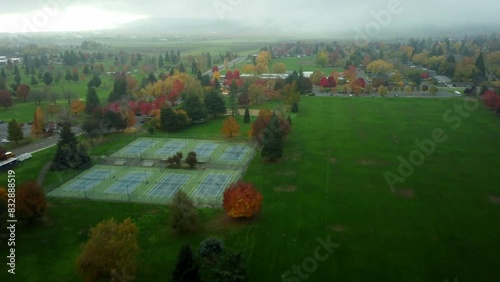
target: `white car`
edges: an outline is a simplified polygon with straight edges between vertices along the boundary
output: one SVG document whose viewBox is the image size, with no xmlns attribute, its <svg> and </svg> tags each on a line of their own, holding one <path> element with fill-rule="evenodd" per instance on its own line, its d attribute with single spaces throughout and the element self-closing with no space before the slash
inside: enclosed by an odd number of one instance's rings
<svg viewBox="0 0 500 282">
<path fill-rule="evenodd" d="M 20 155 L 16 158 L 20 161 L 22 161 L 32 158 L 32 154 L 30 153 L 25 153 Z"/>
<path fill-rule="evenodd" d="M 2 139 L 2 141 L 0 142 L 5 143 L 10 143 L 10 141 L 6 139 Z"/>
</svg>

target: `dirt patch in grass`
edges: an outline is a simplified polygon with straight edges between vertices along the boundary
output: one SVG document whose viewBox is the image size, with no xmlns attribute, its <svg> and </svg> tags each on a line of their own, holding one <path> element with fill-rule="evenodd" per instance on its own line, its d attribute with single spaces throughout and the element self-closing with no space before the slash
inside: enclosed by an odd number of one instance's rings
<svg viewBox="0 0 500 282">
<path fill-rule="evenodd" d="M 399 196 L 403 198 L 414 198 L 415 196 L 413 190 L 409 189 L 399 189 L 394 192 L 397 196 Z"/>
<path fill-rule="evenodd" d="M 290 186 L 281 186 L 274 189 L 275 192 L 282 192 L 289 193 L 297 191 L 297 187 L 295 186 L 294 186 L 288 185 Z"/>
<path fill-rule="evenodd" d="M 495 204 L 500 204 L 500 197 L 492 196 L 490 195 L 489 197 L 491 202 Z"/>
<path fill-rule="evenodd" d="M 337 162 L 337 159 L 335 158 L 331 158 L 330 157 L 329 162 L 333 164 Z"/>
</svg>

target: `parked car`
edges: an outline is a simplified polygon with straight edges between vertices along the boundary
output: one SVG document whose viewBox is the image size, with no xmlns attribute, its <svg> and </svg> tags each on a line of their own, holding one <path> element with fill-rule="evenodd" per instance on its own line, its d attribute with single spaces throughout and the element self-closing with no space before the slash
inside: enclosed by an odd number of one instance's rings
<svg viewBox="0 0 500 282">
<path fill-rule="evenodd" d="M 28 121 L 27 124 L 28 125 L 32 125 L 34 123 L 32 121 Z"/>
<path fill-rule="evenodd" d="M 7 139 L 2 139 L 2 141 L 0 142 L 5 143 L 9 143 L 11 142 Z"/>
</svg>

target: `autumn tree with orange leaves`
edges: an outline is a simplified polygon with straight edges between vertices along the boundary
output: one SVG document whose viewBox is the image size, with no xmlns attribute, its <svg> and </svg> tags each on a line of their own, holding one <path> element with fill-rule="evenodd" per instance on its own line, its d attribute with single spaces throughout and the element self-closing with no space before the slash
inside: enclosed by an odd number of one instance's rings
<svg viewBox="0 0 500 282">
<path fill-rule="evenodd" d="M 16 192 L 16 217 L 21 220 L 24 220 L 30 223 L 37 219 L 42 217 L 44 214 L 47 206 L 44 193 L 41 186 L 34 182 L 29 182 L 19 187 Z"/>
<path fill-rule="evenodd" d="M 73 99 L 71 102 L 71 110 L 74 115 L 77 115 L 85 110 L 85 103 L 79 99 Z"/>
<path fill-rule="evenodd" d="M 236 182 L 238 183 L 233 183 L 229 188 L 224 191 L 223 198 L 223 207 L 227 214 L 233 218 L 249 218 L 253 216 L 260 211 L 262 204 L 263 197 L 253 186 L 253 184 L 240 181 Z"/>
<path fill-rule="evenodd" d="M 240 127 L 238 123 L 234 118 L 230 116 L 223 122 L 223 125 L 221 131 L 224 135 L 228 137 L 232 137 L 238 134 L 239 134 L 239 129 Z"/>
<path fill-rule="evenodd" d="M 31 129 L 32 133 L 36 135 L 37 136 L 42 133 L 43 133 L 45 121 L 44 115 L 43 111 L 41 107 L 38 107 L 36 111 L 35 112 L 33 121 Z"/>
</svg>

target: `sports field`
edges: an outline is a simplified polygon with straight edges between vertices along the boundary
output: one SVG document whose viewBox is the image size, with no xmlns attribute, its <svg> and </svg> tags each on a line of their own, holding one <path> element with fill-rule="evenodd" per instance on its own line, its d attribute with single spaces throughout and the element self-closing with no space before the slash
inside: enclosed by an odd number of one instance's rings
<svg viewBox="0 0 500 282">
<path fill-rule="evenodd" d="M 147 138 L 139 138 L 120 150 L 113 154 L 112 157 L 125 158 L 150 159 L 165 159 L 181 151 L 185 157 L 188 152 L 192 151 L 196 152 L 198 161 L 214 164 L 241 165 L 247 164 L 253 156 L 254 148 L 245 143 L 237 143 L 209 140 L 181 139 Z"/>
<path fill-rule="evenodd" d="M 168 203 L 174 193 L 181 189 L 189 195 L 199 204 L 206 204 L 219 205 L 222 197 L 222 192 L 233 182 L 241 177 L 242 170 L 217 169 L 195 170 L 181 170 L 138 167 L 111 166 L 97 165 L 56 189 L 47 195 L 51 197 L 82 198 L 115 201 L 127 201 L 145 203 L 156 203 L 161 204 Z"/>
<path fill-rule="evenodd" d="M 254 155 L 254 148 L 244 143 L 232 143 L 210 140 L 147 138 L 138 138 L 112 155 L 110 165 L 97 165 L 79 175 L 47 195 L 53 197 L 83 198 L 101 200 L 164 204 L 169 202 L 171 196 L 181 189 L 189 195 L 199 204 L 207 204 L 220 207 L 223 192 L 230 184 L 240 179 L 247 165 Z M 178 152 L 182 152 L 185 157 L 190 150 L 196 152 L 200 163 L 198 169 L 192 170 L 166 169 L 160 160 L 164 160 Z"/>
</svg>

